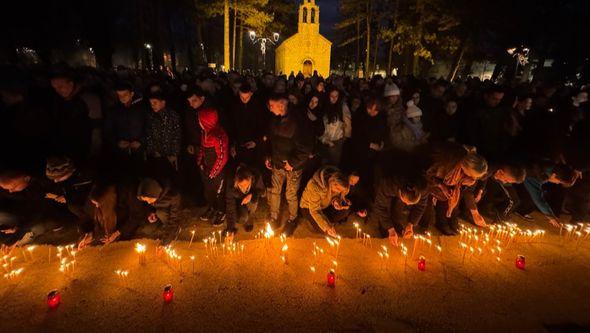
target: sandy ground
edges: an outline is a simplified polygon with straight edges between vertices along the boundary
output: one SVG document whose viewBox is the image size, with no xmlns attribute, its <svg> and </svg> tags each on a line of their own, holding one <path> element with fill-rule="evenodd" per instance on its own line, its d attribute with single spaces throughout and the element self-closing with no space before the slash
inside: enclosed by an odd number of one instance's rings
<svg viewBox="0 0 590 333">
<path fill-rule="evenodd" d="M 140 264 L 132 241 L 85 249 L 77 254 L 75 272 L 60 273 L 54 246 L 39 245 L 25 262 L 20 249 L 15 252 L 14 268 L 23 267 L 21 275 L 11 280 L 3 279 L 1 283 L 0 332 L 137 332 L 238 331 L 433 332 L 590 332 L 590 240 L 577 244 L 551 232 L 531 243 L 518 242 L 503 250 L 500 263 L 491 253 L 469 255 L 462 261 L 463 250 L 458 245 L 459 237 L 432 237 L 433 248 L 423 245 L 417 249 L 414 258 L 404 259 L 399 248 L 388 246 L 389 260 L 381 260 L 378 255 L 385 240 L 373 239 L 371 247 L 356 239 L 354 229 L 347 225 L 339 229 L 342 236 L 336 268 L 337 280 L 333 289 L 326 286 L 326 276 L 336 252 L 321 238 L 312 238 L 304 226 L 297 230 L 295 239 L 288 239 L 287 265 L 280 260 L 282 245 L 278 237 L 269 242 L 241 233 L 237 236 L 238 246 L 244 245 L 243 254 L 208 256 L 202 238 L 216 228 L 200 227 L 190 248 L 188 241 L 193 224 L 203 225 L 194 218 L 187 217 L 187 222 L 173 246 L 181 258 L 181 265 L 156 254 L 156 241 L 140 240 L 147 245 L 146 264 Z M 63 302 L 56 310 L 48 310 L 45 297 L 51 289 L 59 289 Z M 173 302 L 163 303 L 162 287 L 171 283 L 175 293 Z M 526 271 L 516 269 L 514 262 L 517 254 L 526 255 Z M 426 272 L 417 270 L 417 259 L 421 254 L 427 258 Z M 115 274 L 116 269 L 129 270 L 129 276 L 124 281 Z M 314 243 L 326 250 L 323 255 L 313 256 Z M 440 255 L 434 248 L 438 243 L 443 249 Z M 407 246 L 412 253 L 412 241 L 405 240 Z M 195 256 L 194 271 L 189 256 Z M 48 253 L 51 248 L 52 258 L 48 264 Z M 263 226 L 259 221 L 254 233 Z"/>
</svg>

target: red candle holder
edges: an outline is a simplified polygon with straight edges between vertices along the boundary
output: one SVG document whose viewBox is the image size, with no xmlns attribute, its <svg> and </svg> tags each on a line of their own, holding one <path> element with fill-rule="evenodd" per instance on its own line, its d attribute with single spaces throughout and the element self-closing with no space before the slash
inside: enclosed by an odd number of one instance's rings
<svg viewBox="0 0 590 333">
<path fill-rule="evenodd" d="M 516 258 L 515 264 L 518 269 L 525 270 L 525 256 L 521 255 L 518 255 Z"/>
<path fill-rule="evenodd" d="M 167 303 L 171 302 L 173 299 L 174 293 L 171 285 L 166 285 L 164 288 L 163 295 L 164 301 Z"/>
<path fill-rule="evenodd" d="M 58 290 L 53 290 L 49 292 L 47 296 L 47 304 L 50 309 L 54 309 L 58 307 L 60 305 L 61 301 L 61 296 Z"/>
<path fill-rule="evenodd" d="M 421 271 L 425 271 L 426 269 L 426 260 L 424 256 L 420 256 L 419 258 L 418 265 L 418 270 Z"/>
<path fill-rule="evenodd" d="M 334 288 L 335 287 L 336 275 L 334 270 L 332 269 L 331 268 L 327 275 L 327 283 L 328 287 Z"/>
</svg>

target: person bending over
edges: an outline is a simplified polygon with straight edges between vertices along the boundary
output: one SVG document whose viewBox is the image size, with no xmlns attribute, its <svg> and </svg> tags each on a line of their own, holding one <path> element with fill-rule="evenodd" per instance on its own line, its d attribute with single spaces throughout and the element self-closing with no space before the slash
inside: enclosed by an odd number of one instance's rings
<svg viewBox="0 0 590 333">
<path fill-rule="evenodd" d="M 335 225 L 339 222 L 343 222 L 344 216 L 348 216 L 348 211 L 352 203 L 346 197 L 349 191 L 349 181 L 348 177 L 335 167 L 327 166 L 317 171 L 305 187 L 300 204 L 301 217 L 309 222 L 316 231 L 325 233 L 332 237 L 336 237 Z M 297 222 L 287 225 L 284 232 L 286 236 L 292 236 L 297 226 Z M 327 214 L 330 207 L 333 207 L 333 213 Z"/>
</svg>

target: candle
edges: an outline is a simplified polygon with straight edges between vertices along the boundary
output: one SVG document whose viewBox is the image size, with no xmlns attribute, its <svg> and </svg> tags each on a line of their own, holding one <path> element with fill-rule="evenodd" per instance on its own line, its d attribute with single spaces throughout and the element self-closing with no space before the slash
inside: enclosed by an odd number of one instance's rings
<svg viewBox="0 0 590 333">
<path fill-rule="evenodd" d="M 525 256 L 521 255 L 518 255 L 516 258 L 515 264 L 518 269 L 525 270 Z"/>
<path fill-rule="evenodd" d="M 195 230 L 192 230 L 191 232 L 191 236 L 189 244 L 189 248 L 191 247 L 195 234 Z"/>
<path fill-rule="evenodd" d="M 418 270 L 421 271 L 425 271 L 426 267 L 426 260 L 424 256 L 420 256 L 418 263 Z"/>
<path fill-rule="evenodd" d="M 174 293 L 171 285 L 169 284 L 164 287 L 163 296 L 165 303 L 168 303 L 172 301 L 173 299 Z"/>
<path fill-rule="evenodd" d="M 138 254 L 138 263 L 140 264 L 144 264 L 145 262 L 145 257 L 146 247 L 144 244 L 140 243 L 136 243 L 135 246 L 135 250 Z"/>
<path fill-rule="evenodd" d="M 327 283 L 328 287 L 333 288 L 335 287 L 336 276 L 335 271 L 334 269 L 330 269 L 327 275 Z"/>
<path fill-rule="evenodd" d="M 51 309 L 55 309 L 56 308 L 60 305 L 61 301 L 61 296 L 58 290 L 53 290 L 48 293 L 47 300 L 48 307 Z"/>
<path fill-rule="evenodd" d="M 189 257 L 192 263 L 192 273 L 194 276 L 195 272 L 195 256 L 191 256 Z"/>
<path fill-rule="evenodd" d="M 287 255 L 288 245 L 286 244 L 284 244 L 281 250 L 282 251 L 282 255 L 281 258 L 284 264 L 288 264 L 287 259 Z"/>
</svg>

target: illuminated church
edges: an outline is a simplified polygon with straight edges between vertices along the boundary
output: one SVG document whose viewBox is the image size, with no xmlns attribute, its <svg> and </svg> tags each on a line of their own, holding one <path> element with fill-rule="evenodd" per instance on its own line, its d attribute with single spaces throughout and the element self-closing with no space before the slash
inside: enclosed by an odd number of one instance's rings
<svg viewBox="0 0 590 333">
<path fill-rule="evenodd" d="M 319 9 L 314 0 L 303 0 L 303 2 L 299 7 L 298 32 L 283 42 L 276 50 L 275 69 L 277 74 L 281 73 L 288 75 L 292 72 L 296 75 L 300 72 L 306 77 L 312 76 L 315 70 L 323 77 L 328 77 L 330 73 L 331 42 L 319 33 Z"/>
</svg>

